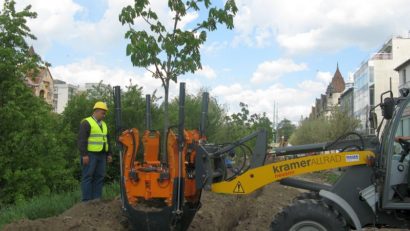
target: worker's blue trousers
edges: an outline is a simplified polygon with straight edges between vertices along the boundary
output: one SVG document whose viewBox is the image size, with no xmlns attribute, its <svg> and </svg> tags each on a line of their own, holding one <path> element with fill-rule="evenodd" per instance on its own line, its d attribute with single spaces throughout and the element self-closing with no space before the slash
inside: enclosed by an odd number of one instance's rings
<svg viewBox="0 0 410 231">
<path fill-rule="evenodd" d="M 82 199 L 83 202 L 96 199 L 100 199 L 102 195 L 102 192 L 105 174 L 106 160 L 107 155 L 104 153 L 88 153 L 89 158 L 89 162 L 86 166 L 82 163 L 82 159 L 81 157 L 82 175 L 81 183 Z"/>
</svg>

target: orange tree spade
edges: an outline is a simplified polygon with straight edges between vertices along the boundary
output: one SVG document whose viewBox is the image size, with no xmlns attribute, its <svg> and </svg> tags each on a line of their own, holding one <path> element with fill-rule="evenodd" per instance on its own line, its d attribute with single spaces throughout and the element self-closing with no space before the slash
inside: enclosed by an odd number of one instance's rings
<svg viewBox="0 0 410 231">
<path fill-rule="evenodd" d="M 168 6 L 170 11 L 173 16 L 171 26 L 168 27 L 165 20 L 161 20 L 156 12 L 151 8 L 149 0 L 134 0 L 134 4 L 123 8 L 119 16 L 119 20 L 123 25 L 127 24 L 129 28 L 124 37 L 130 41 L 126 48 L 126 53 L 131 59 L 133 66 L 142 67 L 149 71 L 155 79 L 160 79 L 164 90 L 164 135 L 169 127 L 168 104 L 169 87 L 171 81 L 177 82 L 178 76 L 182 75 L 189 72 L 193 73 L 197 70 L 202 68 L 201 64 L 200 47 L 207 40 L 207 33 L 216 30 L 218 24 L 225 25 L 229 30 L 234 27 L 233 19 L 238 10 L 234 0 L 227 0 L 223 7 L 213 6 L 210 0 L 194 0 L 185 2 L 181 0 L 168 0 Z M 198 12 L 207 16 L 204 20 L 200 17 L 193 28 L 187 29 L 182 26 L 181 20 L 190 12 Z M 143 20 L 148 26 L 148 30 L 140 30 L 135 27 L 134 23 L 138 19 Z M 162 139 L 162 160 L 164 160 L 165 154 L 165 139 Z"/>
</svg>

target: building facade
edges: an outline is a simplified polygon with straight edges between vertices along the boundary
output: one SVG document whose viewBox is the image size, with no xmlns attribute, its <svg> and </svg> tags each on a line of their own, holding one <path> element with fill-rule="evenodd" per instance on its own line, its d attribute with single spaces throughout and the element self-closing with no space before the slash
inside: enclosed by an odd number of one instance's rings
<svg viewBox="0 0 410 231">
<path fill-rule="evenodd" d="M 77 94 L 78 90 L 79 87 L 71 84 L 67 84 L 66 82 L 59 80 L 54 80 L 54 101 L 53 105 L 54 111 L 58 113 L 62 113 L 70 99 L 76 94 Z"/>
<path fill-rule="evenodd" d="M 399 90 L 403 88 L 410 88 L 410 59 L 408 59 L 395 68 L 395 71 L 397 71 L 399 75 Z"/>
<path fill-rule="evenodd" d="M 353 117 L 354 115 L 354 91 L 353 87 L 350 87 L 344 91 L 341 95 L 339 99 L 339 103 L 340 107 L 343 111 L 347 113 L 348 116 Z"/>
<path fill-rule="evenodd" d="M 396 67 L 410 56 L 410 38 L 394 37 L 387 41 L 377 53 L 373 54 L 369 60 L 362 62 L 361 66 L 357 69 L 353 75 L 354 81 L 354 114 L 361 122 L 363 132 L 370 133 L 375 132 L 370 129 L 368 121 L 368 116 L 371 108 L 379 103 L 381 93 L 391 90 L 396 97 L 398 94 L 398 90 L 399 80 L 398 73 L 393 70 Z M 381 112 L 379 108 L 375 111 L 379 119 L 381 117 Z"/>
<path fill-rule="evenodd" d="M 41 67 L 36 71 L 34 71 L 28 74 L 25 79 L 26 84 L 32 89 L 33 94 L 45 100 L 48 104 L 53 105 L 54 99 L 54 93 L 53 95 L 54 89 L 53 78 L 49 69 L 46 65 L 45 67 Z"/>
</svg>

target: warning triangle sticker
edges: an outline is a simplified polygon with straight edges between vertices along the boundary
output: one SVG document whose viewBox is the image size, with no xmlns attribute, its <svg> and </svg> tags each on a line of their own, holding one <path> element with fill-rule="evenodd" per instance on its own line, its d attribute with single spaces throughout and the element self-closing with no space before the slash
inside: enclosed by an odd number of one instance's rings
<svg viewBox="0 0 410 231">
<path fill-rule="evenodd" d="M 233 191 L 233 193 L 242 194 L 240 193 L 245 193 L 245 192 L 241 183 L 241 182 L 238 181 L 238 182 L 235 187 Z"/>
</svg>

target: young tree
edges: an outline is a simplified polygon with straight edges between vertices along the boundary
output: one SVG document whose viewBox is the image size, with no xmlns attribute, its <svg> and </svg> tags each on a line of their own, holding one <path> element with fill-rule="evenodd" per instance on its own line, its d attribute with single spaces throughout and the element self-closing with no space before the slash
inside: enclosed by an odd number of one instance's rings
<svg viewBox="0 0 410 231">
<path fill-rule="evenodd" d="M 130 5 L 124 8 L 119 16 L 120 23 L 128 25 L 130 29 L 126 32 L 125 37 L 131 41 L 127 46 L 126 53 L 131 59 L 133 66 L 143 67 L 150 72 L 155 79 L 160 79 L 164 90 L 164 133 L 165 135 L 169 126 L 168 109 L 168 100 L 170 81 L 177 82 L 178 77 L 188 72 L 194 72 L 201 68 L 200 47 L 207 39 L 207 32 L 216 30 L 218 24 L 224 25 L 229 29 L 233 28 L 233 19 L 237 11 L 237 8 L 234 0 L 227 0 L 223 8 L 213 7 L 210 0 L 189 0 L 185 2 L 181 0 L 168 0 L 168 6 L 173 15 L 173 23 L 171 28 L 167 28 L 165 22 L 160 20 L 157 14 L 150 6 L 149 0 L 135 0 L 134 5 Z M 190 12 L 200 12 L 208 16 L 205 20 L 197 22 L 196 27 L 191 29 L 181 28 L 181 19 Z M 149 27 L 149 31 L 133 29 L 134 23 L 137 18 L 143 19 Z M 162 148 L 164 158 L 166 149 L 164 141 Z"/>
</svg>

